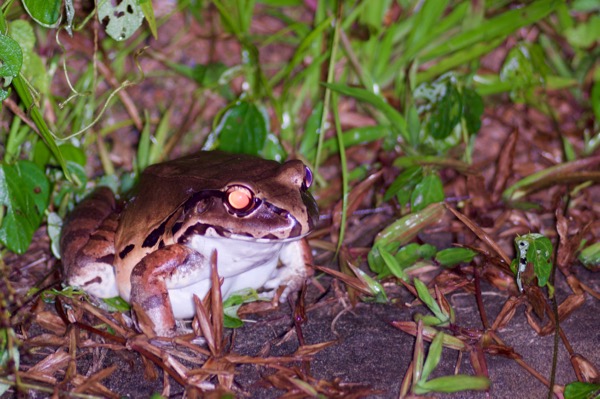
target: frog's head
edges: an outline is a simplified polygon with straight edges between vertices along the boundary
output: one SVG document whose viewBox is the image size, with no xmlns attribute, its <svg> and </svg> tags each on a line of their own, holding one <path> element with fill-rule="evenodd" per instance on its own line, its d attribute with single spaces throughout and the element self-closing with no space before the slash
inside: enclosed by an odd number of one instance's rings
<svg viewBox="0 0 600 399">
<path fill-rule="evenodd" d="M 220 236 L 246 240 L 262 241 L 298 239 L 308 234 L 317 222 L 318 212 L 316 202 L 308 190 L 313 180 L 311 170 L 300 161 L 294 160 L 281 164 L 275 162 L 261 160 L 261 165 L 253 165 L 256 169 L 245 172 L 238 167 L 232 167 L 222 187 L 215 189 L 201 190 L 190 196 L 183 206 L 178 220 L 180 224 L 175 223 L 174 228 L 182 230 L 180 235 L 184 240 L 193 235 Z"/>
</svg>

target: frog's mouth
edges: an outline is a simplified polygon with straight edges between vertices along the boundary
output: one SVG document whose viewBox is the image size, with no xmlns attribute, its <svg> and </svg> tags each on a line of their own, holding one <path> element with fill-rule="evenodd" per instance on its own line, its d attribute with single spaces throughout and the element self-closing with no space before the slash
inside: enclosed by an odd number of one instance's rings
<svg viewBox="0 0 600 399">
<path fill-rule="evenodd" d="M 216 226 L 206 223 L 197 223 L 196 225 L 190 226 L 180 238 L 178 243 L 185 243 L 191 241 L 191 239 L 198 236 L 221 239 L 230 239 L 248 242 L 263 243 L 285 243 L 301 239 L 307 236 L 310 232 L 302 234 L 292 235 L 282 238 L 278 237 L 273 234 L 267 234 L 266 236 L 256 237 L 249 233 L 241 234 L 232 232 L 220 226 Z"/>
</svg>

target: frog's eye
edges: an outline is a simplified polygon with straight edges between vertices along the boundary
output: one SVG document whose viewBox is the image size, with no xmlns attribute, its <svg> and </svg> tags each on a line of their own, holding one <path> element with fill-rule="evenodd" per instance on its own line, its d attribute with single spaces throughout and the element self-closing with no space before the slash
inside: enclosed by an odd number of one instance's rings
<svg viewBox="0 0 600 399">
<path fill-rule="evenodd" d="M 303 182 L 303 189 L 308 189 L 312 185 L 313 179 L 313 175 L 310 169 L 306 165 L 305 167 L 305 176 Z"/>
<path fill-rule="evenodd" d="M 254 194 L 247 188 L 243 186 L 236 185 L 228 188 L 225 194 L 225 201 L 228 206 L 233 212 L 238 213 L 244 213 L 249 211 L 253 208 L 254 204 Z"/>
</svg>

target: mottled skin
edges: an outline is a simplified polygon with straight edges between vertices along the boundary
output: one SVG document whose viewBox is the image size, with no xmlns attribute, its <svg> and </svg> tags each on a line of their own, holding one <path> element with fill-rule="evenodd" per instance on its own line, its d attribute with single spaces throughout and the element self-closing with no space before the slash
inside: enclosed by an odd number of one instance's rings
<svg viewBox="0 0 600 399">
<path fill-rule="evenodd" d="M 176 334 L 175 319 L 193 316 L 192 294 L 204 297 L 210 286 L 210 258 L 213 251 L 217 250 L 219 276 L 225 279 L 221 288 L 224 296 L 243 288 L 264 288 L 274 290 L 280 285 L 286 285 L 281 300 L 299 287 L 309 274 L 305 263 L 310 262 L 310 251 L 302 238 L 310 232 L 317 218 L 317 207 L 307 190 L 312 179 L 310 172 L 301 161 L 290 161 L 283 164 L 244 155 L 235 155 L 219 152 L 200 152 L 183 158 L 151 166 L 142 175 L 137 190 L 122 212 L 117 211 L 114 197 L 108 188 L 100 188 L 78 206 L 67 221 L 62 233 L 61 249 L 67 282 L 100 297 L 121 296 L 146 313 L 158 335 L 171 336 Z M 238 210 L 229 200 L 231 192 L 248 195 L 248 206 Z"/>
</svg>

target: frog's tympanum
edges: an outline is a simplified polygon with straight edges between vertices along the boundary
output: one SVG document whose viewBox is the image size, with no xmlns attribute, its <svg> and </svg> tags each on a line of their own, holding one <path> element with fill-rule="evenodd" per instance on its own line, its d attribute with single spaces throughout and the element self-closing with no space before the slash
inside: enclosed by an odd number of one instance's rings
<svg viewBox="0 0 600 399">
<path fill-rule="evenodd" d="M 218 273 L 223 280 L 221 290 L 223 297 L 243 288 L 254 288 L 274 292 L 280 285 L 285 286 L 280 301 L 299 288 L 308 275 L 306 264 L 310 262 L 310 251 L 304 237 L 312 230 L 318 216 L 316 203 L 308 191 L 312 181 L 312 173 L 301 161 L 293 160 L 283 164 L 245 155 L 236 155 L 219 152 L 200 152 L 183 158 L 150 166 L 143 173 L 133 197 L 120 212 L 111 189 L 99 188 L 72 212 L 62 231 L 61 249 L 66 282 L 100 298 L 119 296 L 143 310 L 152 322 L 156 334 L 162 336 L 176 336 L 176 320 L 194 316 L 193 293 L 202 299 L 210 288 L 210 257 L 216 249 Z"/>
</svg>

